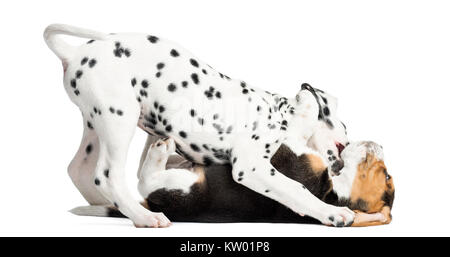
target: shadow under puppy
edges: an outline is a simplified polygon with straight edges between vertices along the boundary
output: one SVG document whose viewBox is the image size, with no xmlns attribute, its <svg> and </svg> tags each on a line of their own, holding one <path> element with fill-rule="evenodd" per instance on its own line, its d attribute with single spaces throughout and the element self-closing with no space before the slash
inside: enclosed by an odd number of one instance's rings
<svg viewBox="0 0 450 257">
<path fill-rule="evenodd" d="M 299 215 L 279 203 L 253 191 L 235 182 L 230 174 L 231 166 L 225 165 L 201 166 L 184 161 L 178 156 L 169 156 L 175 149 L 173 140 L 167 139 L 155 143 L 150 147 L 147 162 L 143 167 L 143 176 L 140 181 L 139 186 L 140 193 L 146 198 L 145 206 L 153 211 L 162 212 L 172 221 L 185 222 L 263 222 L 320 224 L 320 222 L 310 217 Z M 271 160 L 272 165 L 283 174 L 302 184 L 315 196 L 327 203 L 339 206 L 346 206 L 356 212 L 356 217 L 352 226 L 366 226 L 386 224 L 391 222 L 391 212 L 395 191 L 392 178 L 388 173 L 383 160 L 382 147 L 373 142 L 364 141 L 351 143 L 342 151 L 341 157 L 345 165 L 339 176 L 330 176 L 324 161 L 318 153 L 303 153 L 298 156 L 285 144 L 281 145 Z M 119 217 L 124 217 L 116 208 L 103 206 L 88 206 L 73 209 L 72 213 L 79 215 Z"/>
</svg>

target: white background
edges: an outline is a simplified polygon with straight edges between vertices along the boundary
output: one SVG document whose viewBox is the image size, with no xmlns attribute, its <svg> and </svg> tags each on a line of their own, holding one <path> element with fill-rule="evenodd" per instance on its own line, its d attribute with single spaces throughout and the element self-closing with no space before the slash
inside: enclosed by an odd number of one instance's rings
<svg viewBox="0 0 450 257">
<path fill-rule="evenodd" d="M 449 215 L 450 155 L 449 147 L 450 27 L 450 6 L 444 1 L 289 1 L 166 1 L 63 1 L 4 1 L 0 10 L 1 45 L 0 60 L 0 146 L 0 235 L 206 236 L 269 236 L 450 235 Z M 384 146 L 387 166 L 395 181 L 396 195 L 393 211 L 393 222 L 388 226 L 338 229 L 321 226 L 289 224 L 175 224 L 167 229 L 135 229 L 129 220 L 72 216 L 67 210 L 86 203 L 71 182 L 67 174 L 67 166 L 77 149 L 81 139 L 82 121 L 78 110 L 69 100 L 62 86 L 62 70 L 60 62 L 44 43 L 42 33 L 46 26 L 55 22 L 75 25 L 108 32 L 142 32 L 154 34 L 178 42 L 217 69 L 232 77 L 244 79 L 251 85 L 293 97 L 302 82 L 307 82 L 338 97 L 340 117 L 347 125 L 350 139 L 372 139 Z M 130 150 L 128 165 L 128 183 L 136 196 L 136 169 L 145 138 L 144 133 L 138 130 Z"/>
</svg>

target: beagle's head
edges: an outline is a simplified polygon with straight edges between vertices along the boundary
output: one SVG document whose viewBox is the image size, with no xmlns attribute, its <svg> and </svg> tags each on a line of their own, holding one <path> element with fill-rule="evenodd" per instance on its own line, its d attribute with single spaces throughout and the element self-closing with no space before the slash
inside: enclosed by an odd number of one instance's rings
<svg viewBox="0 0 450 257">
<path fill-rule="evenodd" d="M 395 190 L 393 180 L 386 167 L 383 158 L 383 150 L 381 146 L 373 142 L 365 141 L 348 144 L 342 152 L 341 156 L 346 166 L 342 170 L 341 175 L 332 177 L 333 185 L 333 189 L 337 195 L 340 201 L 346 202 L 349 207 L 357 213 L 355 221 L 353 226 L 362 226 L 386 224 L 390 223 L 392 219 L 391 212 L 394 200 Z"/>
<path fill-rule="evenodd" d="M 305 83 L 301 86 L 303 90 L 307 90 L 311 92 L 316 99 L 319 107 L 318 121 L 319 121 L 315 131 L 308 142 L 308 146 L 316 150 L 324 156 L 325 156 L 329 167 L 329 171 L 336 175 L 340 175 L 340 170 L 344 167 L 344 163 L 340 156 L 343 150 L 348 143 L 346 127 L 342 121 L 338 118 L 337 111 L 338 102 L 337 98 L 319 89 L 311 87 L 309 84 Z"/>
</svg>

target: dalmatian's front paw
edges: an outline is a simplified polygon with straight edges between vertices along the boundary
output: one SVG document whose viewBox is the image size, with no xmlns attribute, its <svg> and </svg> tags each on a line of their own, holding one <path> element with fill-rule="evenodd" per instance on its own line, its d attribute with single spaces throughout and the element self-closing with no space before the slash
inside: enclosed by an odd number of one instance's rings
<svg viewBox="0 0 450 257">
<path fill-rule="evenodd" d="M 322 216 L 321 221 L 323 224 L 331 226 L 340 227 L 351 226 L 353 223 L 355 218 L 355 214 L 353 211 L 346 207 L 338 207 L 330 205 L 329 205 L 326 211 L 324 211 Z"/>
<path fill-rule="evenodd" d="M 169 227 L 171 224 L 170 220 L 162 213 L 149 212 L 151 213 L 147 214 L 146 214 L 141 218 L 134 222 L 135 227 L 140 228 L 162 228 Z"/>
</svg>

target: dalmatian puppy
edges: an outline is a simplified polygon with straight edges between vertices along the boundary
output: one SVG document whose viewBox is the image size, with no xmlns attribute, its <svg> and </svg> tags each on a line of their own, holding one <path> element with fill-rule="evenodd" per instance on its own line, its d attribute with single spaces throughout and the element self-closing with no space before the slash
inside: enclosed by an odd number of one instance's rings
<svg viewBox="0 0 450 257">
<path fill-rule="evenodd" d="M 61 59 L 64 71 L 64 86 L 71 100 L 81 111 L 84 123 L 84 132 L 80 148 L 69 166 L 69 172 L 78 188 L 91 204 L 112 203 L 138 227 L 166 227 L 171 223 L 163 214 L 149 211 L 134 200 L 124 181 L 126 159 L 129 145 L 137 126 L 152 135 L 173 138 L 178 153 L 189 161 L 207 166 L 213 164 L 231 164 L 233 180 L 286 206 L 298 214 L 311 216 L 325 224 L 337 225 L 345 219 L 345 225 L 351 224 L 355 214 L 347 208 L 333 206 L 325 203 L 313 195 L 301 184 L 281 174 L 270 164 L 270 158 L 283 142 L 295 151 L 305 146 L 316 129 L 327 131 L 323 128 L 316 128 L 317 118 L 324 120 L 328 128 L 332 127 L 336 131 L 345 129 L 335 117 L 329 116 L 330 108 L 335 108 L 326 94 L 305 84 L 295 98 L 288 98 L 252 87 L 243 81 L 233 79 L 217 71 L 185 49 L 170 41 L 151 35 L 128 33 L 108 34 L 61 24 L 55 24 L 47 27 L 44 33 L 44 39 L 51 50 Z M 323 136 L 324 144 L 316 147 L 330 157 L 332 172 L 338 173 L 343 166 L 339 154 L 346 142 L 343 138 L 334 138 L 332 133 Z M 90 39 L 85 45 L 73 46 L 68 44 L 58 36 L 67 35 Z M 99 192 L 101 196 L 91 197 Z M 308 115 L 315 119 L 307 119 Z"/>
</svg>

